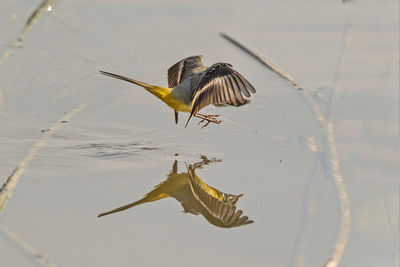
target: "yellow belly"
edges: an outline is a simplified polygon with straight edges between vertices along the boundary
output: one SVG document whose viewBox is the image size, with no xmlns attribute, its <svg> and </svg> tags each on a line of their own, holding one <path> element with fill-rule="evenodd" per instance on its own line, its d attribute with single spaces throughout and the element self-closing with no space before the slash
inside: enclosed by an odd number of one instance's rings
<svg viewBox="0 0 400 267">
<path fill-rule="evenodd" d="M 175 110 L 179 112 L 185 112 L 190 113 L 192 108 L 192 106 L 191 104 L 189 105 L 180 100 L 170 93 L 161 99 L 168 105 L 168 106 Z"/>
</svg>

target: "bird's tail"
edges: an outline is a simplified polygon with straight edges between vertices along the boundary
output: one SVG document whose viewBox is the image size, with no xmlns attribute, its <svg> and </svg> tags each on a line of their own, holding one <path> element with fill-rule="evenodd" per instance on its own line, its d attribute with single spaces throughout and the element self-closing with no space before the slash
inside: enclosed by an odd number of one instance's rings
<svg viewBox="0 0 400 267">
<path fill-rule="evenodd" d="M 162 99 L 171 92 L 172 89 L 170 88 L 163 87 L 149 84 L 142 82 L 126 77 L 112 73 L 103 71 L 100 71 L 101 74 L 112 77 L 118 79 L 130 82 L 143 87 L 156 96 L 161 99 Z"/>
</svg>

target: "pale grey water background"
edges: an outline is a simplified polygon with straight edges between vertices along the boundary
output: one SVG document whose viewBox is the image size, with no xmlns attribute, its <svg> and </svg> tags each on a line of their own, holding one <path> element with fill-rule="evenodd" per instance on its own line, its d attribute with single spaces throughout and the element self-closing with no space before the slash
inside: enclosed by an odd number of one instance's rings
<svg viewBox="0 0 400 267">
<path fill-rule="evenodd" d="M 333 122 L 340 167 L 349 199 L 351 214 L 350 234 L 340 266 L 399 266 L 399 186 L 400 182 L 399 99 L 399 6 L 398 1 L 372 1 L 349 2 L 295 1 L 56 1 L 52 11 L 45 14 L 24 37 L 21 48 L 12 49 L 13 54 L 0 65 L 0 88 L 3 98 L 0 109 L 0 178 L 3 183 L 46 129 L 80 104 L 87 105 L 51 137 L 31 161 L 0 216 L 0 266 L 35 266 L 40 264 L 7 235 L 7 231 L 13 232 L 56 266 L 321 266 L 330 256 L 338 233 L 340 213 L 328 157 L 326 138 L 303 94 L 220 37 L 220 31 L 230 34 L 281 67 L 312 92 L 325 117 Z M 181 114 L 179 126 L 174 125 L 173 111 L 139 87 L 99 75 L 98 70 L 111 71 L 153 84 L 166 85 L 166 69 L 185 56 L 202 54 L 206 64 L 229 62 L 255 86 L 257 91 L 251 104 L 240 108 L 206 108 L 207 112 L 221 114 L 224 123 L 201 130 L 193 119 L 187 128 L 183 127 L 187 115 Z M 182 214 L 182 205 L 170 198 L 97 219 L 97 214 L 137 200 L 166 178 L 174 161 L 178 159 L 179 173 L 186 170 L 185 164 L 199 162 L 200 155 L 223 159 L 196 172 L 204 182 L 224 192 L 244 195 L 237 205 L 255 223 L 238 228 L 224 229 L 211 225 L 200 215 Z M 42 1 L 3 1 L 0 5 L 1 54 L 10 51 L 28 17 Z M 317 152 L 309 143 L 314 137 Z"/>
</svg>

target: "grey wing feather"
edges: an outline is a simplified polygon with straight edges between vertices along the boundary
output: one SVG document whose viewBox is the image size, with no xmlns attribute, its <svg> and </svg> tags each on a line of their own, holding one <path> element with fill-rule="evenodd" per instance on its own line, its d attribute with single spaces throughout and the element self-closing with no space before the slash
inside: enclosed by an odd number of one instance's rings
<svg viewBox="0 0 400 267">
<path fill-rule="evenodd" d="M 171 88 L 175 87 L 190 76 L 194 74 L 196 74 L 202 71 L 206 68 L 203 64 L 202 61 L 202 56 L 198 55 L 200 56 L 194 56 L 188 57 L 176 63 L 168 69 L 168 86 Z"/>
<path fill-rule="evenodd" d="M 255 89 L 243 76 L 233 69 L 231 65 L 227 63 L 217 63 L 214 64 L 206 70 L 204 75 L 200 79 L 198 85 L 193 94 L 192 111 L 187 123 L 188 123 L 192 116 L 198 112 L 202 108 L 211 104 L 225 104 L 239 106 L 247 103 L 251 93 L 256 93 Z"/>
</svg>

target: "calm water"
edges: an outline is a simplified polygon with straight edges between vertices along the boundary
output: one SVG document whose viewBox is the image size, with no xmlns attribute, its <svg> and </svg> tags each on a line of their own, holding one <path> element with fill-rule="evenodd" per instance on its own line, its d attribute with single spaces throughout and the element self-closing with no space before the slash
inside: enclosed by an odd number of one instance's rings
<svg viewBox="0 0 400 267">
<path fill-rule="evenodd" d="M 29 17 L 42 1 L 8 1 L 0 4 L 1 55 L 0 72 L 0 183 L 4 183 L 18 165 L 21 174 L 12 196 L 0 214 L 0 266 L 270 266 L 322 266 L 331 256 L 339 235 L 347 227 L 340 266 L 397 266 L 399 262 L 399 217 L 400 153 L 399 128 L 398 1 L 300 1 L 196 1 L 54 1 L 51 12 L 45 5 L 39 20 L 34 19 L 23 34 L 19 35 Z M 173 111 L 142 88 L 98 74 L 99 70 L 115 72 L 149 83 L 167 86 L 167 68 L 185 56 L 204 54 L 204 63 L 229 62 L 258 89 L 250 104 L 239 108 L 206 107 L 204 113 L 221 114 L 222 123 L 201 130 L 195 119 L 184 129 L 188 114 L 180 114 L 180 123 L 175 126 Z M 229 34 L 286 71 L 310 93 L 310 98 L 222 38 L 220 32 Z M 350 225 L 343 225 L 338 192 L 348 196 Z M 311 103 L 316 103 L 324 119 L 332 125 L 333 144 Z M 147 195 L 142 202 L 129 209 L 99 218 L 98 214 L 139 201 Z M 334 179 L 338 173 L 343 179 L 344 188 L 338 188 Z M 336 172 L 332 160 L 333 151 L 337 154 L 339 166 Z"/>
</svg>

